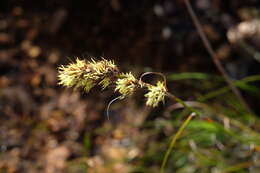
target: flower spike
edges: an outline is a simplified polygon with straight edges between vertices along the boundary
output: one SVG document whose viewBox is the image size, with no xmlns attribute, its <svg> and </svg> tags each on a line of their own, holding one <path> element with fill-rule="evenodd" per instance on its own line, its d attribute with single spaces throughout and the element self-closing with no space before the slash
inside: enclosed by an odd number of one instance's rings
<svg viewBox="0 0 260 173">
<path fill-rule="evenodd" d="M 159 102 L 164 102 L 164 99 L 166 95 L 167 90 L 164 82 L 158 81 L 156 85 L 157 86 L 151 85 L 150 85 L 146 88 L 148 88 L 148 93 L 145 94 L 146 99 L 147 97 L 146 105 L 149 106 L 155 107 L 158 106 Z"/>
<path fill-rule="evenodd" d="M 59 82 L 58 84 L 62 85 L 66 87 L 78 88 L 82 88 L 87 92 L 95 86 L 97 85 L 101 85 L 103 89 L 105 88 L 113 82 L 112 78 L 118 73 L 118 69 L 116 65 L 115 65 L 113 61 L 111 61 L 103 59 L 100 61 L 96 61 L 92 59 L 91 61 L 86 62 L 85 60 L 81 60 L 77 58 L 75 63 L 72 63 L 66 66 L 62 66 L 58 68 L 59 72 L 58 78 Z"/>
</svg>

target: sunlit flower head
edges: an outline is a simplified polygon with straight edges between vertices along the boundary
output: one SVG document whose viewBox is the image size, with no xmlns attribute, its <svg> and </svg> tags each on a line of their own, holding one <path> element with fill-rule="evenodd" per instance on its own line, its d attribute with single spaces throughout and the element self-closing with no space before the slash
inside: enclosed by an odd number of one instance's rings
<svg viewBox="0 0 260 173">
<path fill-rule="evenodd" d="M 156 85 L 155 86 L 153 85 L 149 85 L 148 88 L 148 93 L 145 94 L 146 99 L 147 97 L 146 105 L 149 106 L 155 107 L 158 106 L 159 102 L 164 102 L 164 99 L 166 95 L 167 90 L 164 82 L 158 81 Z"/>
<path fill-rule="evenodd" d="M 122 95 L 122 99 L 123 98 L 127 96 L 129 96 L 133 94 L 138 85 L 138 81 L 136 79 L 132 74 L 131 72 L 127 73 L 124 73 L 120 74 L 120 75 L 117 81 L 116 82 L 116 86 L 115 91 L 117 91 Z"/>
<path fill-rule="evenodd" d="M 103 87 L 101 88 L 105 88 L 110 84 L 111 84 L 113 76 L 117 73 L 118 73 L 118 69 L 116 65 L 115 65 L 113 61 L 111 61 L 103 59 L 101 61 L 97 61 L 93 60 L 89 61 L 81 60 L 77 58 L 75 63 L 72 63 L 66 66 L 61 66 L 58 68 L 59 72 L 58 78 L 59 82 L 59 84 L 65 86 L 65 87 L 82 88 L 87 92 L 92 88 L 97 85 L 99 85 Z"/>
</svg>

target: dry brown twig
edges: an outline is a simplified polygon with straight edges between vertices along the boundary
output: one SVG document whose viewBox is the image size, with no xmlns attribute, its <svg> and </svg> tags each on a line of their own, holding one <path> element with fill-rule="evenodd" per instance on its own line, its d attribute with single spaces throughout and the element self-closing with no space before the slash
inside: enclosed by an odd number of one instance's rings
<svg viewBox="0 0 260 173">
<path fill-rule="evenodd" d="M 253 112 L 250 108 L 246 102 L 238 89 L 237 89 L 233 83 L 233 82 L 229 77 L 224 68 L 219 60 L 210 43 L 203 30 L 198 18 L 195 13 L 191 5 L 189 0 L 184 0 L 186 6 L 189 14 L 196 28 L 203 43 L 206 49 L 210 55 L 214 63 L 219 71 L 222 75 L 225 80 L 231 89 L 232 91 L 237 97 L 241 103 L 249 113 L 253 113 Z"/>
</svg>

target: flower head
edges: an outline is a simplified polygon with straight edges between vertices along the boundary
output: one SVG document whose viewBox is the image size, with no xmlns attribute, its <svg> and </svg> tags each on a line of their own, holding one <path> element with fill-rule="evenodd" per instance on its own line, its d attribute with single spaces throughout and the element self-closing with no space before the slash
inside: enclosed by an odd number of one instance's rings
<svg viewBox="0 0 260 173">
<path fill-rule="evenodd" d="M 84 83 L 86 82 L 82 82 L 81 78 L 82 78 L 84 71 L 87 67 L 87 65 L 85 61 L 77 58 L 75 63 L 72 63 L 66 66 L 63 66 L 63 65 L 58 68 L 59 72 L 58 79 L 59 79 L 59 83 L 58 84 L 68 87 L 77 87 L 83 84 L 79 84 L 80 82 Z"/>
<path fill-rule="evenodd" d="M 115 91 L 118 91 L 122 96 L 123 99 L 124 97 L 132 95 L 136 88 L 137 88 L 138 84 L 136 79 L 132 74 L 131 72 L 128 73 L 123 74 L 125 73 L 123 73 L 119 75 L 119 79 L 116 82 L 116 86 Z"/>
<path fill-rule="evenodd" d="M 106 76 L 109 76 L 109 74 L 117 73 L 118 72 L 118 68 L 117 67 L 114 63 L 113 61 L 107 60 L 103 58 L 102 59 L 101 61 L 96 61 L 93 59 L 89 62 L 89 66 L 91 71 L 92 72 L 90 77 L 94 79 L 98 79 Z"/>
<path fill-rule="evenodd" d="M 146 105 L 149 106 L 155 107 L 158 106 L 159 102 L 164 102 L 164 100 L 167 90 L 164 82 L 158 81 L 156 85 L 155 86 L 153 85 L 149 85 L 148 88 L 148 93 L 145 94 L 146 99 L 147 97 Z"/>
<path fill-rule="evenodd" d="M 100 85 L 103 87 L 101 88 L 105 88 L 110 84 L 111 84 L 113 76 L 117 73 L 118 73 L 118 69 L 116 65 L 111 61 L 104 59 L 100 61 L 96 61 L 92 59 L 91 61 L 86 61 L 78 59 L 75 60 L 77 61 L 66 66 L 62 66 L 58 68 L 59 72 L 58 78 L 59 80 L 59 84 L 67 87 L 82 88 L 87 92 L 96 85 Z"/>
</svg>

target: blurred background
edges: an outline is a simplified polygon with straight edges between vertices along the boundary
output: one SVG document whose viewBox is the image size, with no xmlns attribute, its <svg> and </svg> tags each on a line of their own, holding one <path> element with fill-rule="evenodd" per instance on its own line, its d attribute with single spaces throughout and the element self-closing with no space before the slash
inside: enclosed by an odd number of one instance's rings
<svg viewBox="0 0 260 173">
<path fill-rule="evenodd" d="M 230 90 L 217 69 L 202 43 L 188 13 L 183 0 L 98 0 L 94 1 L 74 0 L 50 0 L 46 1 L 20 0 L 0 0 L 0 173 L 63 173 L 108 173 L 116 171 L 122 173 L 158 173 L 171 139 L 189 113 L 170 100 L 154 109 L 145 106 L 142 91 L 131 98 L 116 102 L 110 108 L 110 121 L 106 119 L 105 110 L 108 103 L 117 96 L 111 88 L 101 92 L 99 87 L 87 94 L 82 91 L 74 91 L 57 85 L 57 67 L 72 62 L 78 57 L 88 60 L 92 57 L 113 59 L 122 71 L 132 71 L 137 77 L 144 72 L 155 71 L 164 73 L 167 78 L 169 91 L 201 110 L 204 115 L 193 119 L 177 142 L 166 166 L 165 172 L 188 173 L 212 173 L 243 172 L 260 173 L 260 127 L 259 123 L 260 105 L 259 71 L 260 67 L 260 2 L 256 0 L 239 1 L 235 0 L 224 1 L 218 0 L 195 0 L 191 3 L 202 24 L 202 28 L 212 44 L 217 56 L 232 79 L 236 80 L 236 85 L 255 114 L 248 113 Z M 157 79 L 152 77 L 148 81 L 153 82 Z"/>
</svg>

